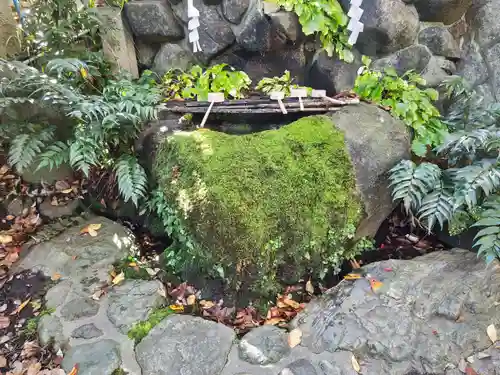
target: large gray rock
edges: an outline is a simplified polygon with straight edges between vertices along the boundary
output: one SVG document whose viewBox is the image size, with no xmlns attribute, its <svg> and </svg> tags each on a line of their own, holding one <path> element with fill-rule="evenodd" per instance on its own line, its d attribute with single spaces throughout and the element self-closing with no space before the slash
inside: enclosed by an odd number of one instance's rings
<svg viewBox="0 0 500 375">
<path fill-rule="evenodd" d="M 303 35 L 302 31 L 302 27 L 299 22 L 298 16 L 293 12 L 279 11 L 269 14 L 273 24 L 277 30 L 285 34 L 288 40 L 292 42 L 296 42 Z"/>
<path fill-rule="evenodd" d="M 460 75 L 464 78 L 472 85 L 479 84 L 486 81 L 488 77 L 488 69 L 485 61 L 481 52 L 480 46 L 473 40 L 471 40 L 464 49 L 463 59 L 458 63 L 458 71 Z"/>
<path fill-rule="evenodd" d="M 240 358 L 245 361 L 254 364 L 265 365 L 277 362 L 290 353 L 290 347 L 287 340 L 288 336 L 285 331 L 274 326 L 266 325 L 254 329 L 242 338 L 238 345 Z"/>
<path fill-rule="evenodd" d="M 153 63 L 155 57 L 161 45 L 151 43 L 147 43 L 136 39 L 135 45 L 137 58 L 139 63 L 145 67 L 151 67 Z"/>
<path fill-rule="evenodd" d="M 98 313 L 99 309 L 99 304 L 95 301 L 89 298 L 78 298 L 70 301 L 61 309 L 61 316 L 66 320 L 71 321 L 94 316 Z"/>
<path fill-rule="evenodd" d="M 417 10 L 422 21 L 441 22 L 448 25 L 457 21 L 465 14 L 472 3 L 472 0 L 408 0 L 409 3 L 414 3 Z"/>
<path fill-rule="evenodd" d="M 421 30 L 418 36 L 418 42 L 423 45 L 426 45 L 433 54 L 450 58 L 456 59 L 460 57 L 460 49 L 457 42 L 447 28 L 442 26 L 431 26 L 425 28 Z"/>
<path fill-rule="evenodd" d="M 330 116 L 337 127 L 345 133 L 346 142 L 356 174 L 358 189 L 362 197 L 365 208 L 366 218 L 359 224 L 357 236 L 374 236 L 383 220 L 389 215 L 393 208 L 387 181 L 387 173 L 399 160 L 409 158 L 410 138 L 405 125 L 377 106 L 362 103 L 356 106 L 347 106 Z"/>
<path fill-rule="evenodd" d="M 466 18 L 470 27 L 476 33 L 476 40 L 481 47 L 487 48 L 498 40 L 498 36 L 500 33 L 500 24 L 498 21 L 498 17 L 500 5 L 500 0 L 486 0 L 475 3 L 467 13 Z"/>
<path fill-rule="evenodd" d="M 142 369 L 142 375 L 170 375 L 174 374 L 193 375 L 213 375 L 218 374 L 222 371 L 236 335 L 233 330 L 223 325 L 196 317 L 181 315 L 173 315 L 165 319 L 152 329 L 149 334 L 136 347 L 136 357 Z"/>
<path fill-rule="evenodd" d="M 125 335 L 131 329 L 134 324 L 140 321 L 146 320 L 151 312 L 156 308 L 165 303 L 165 292 L 163 284 L 157 280 L 152 281 L 138 280 L 131 280 L 113 289 L 109 296 L 109 304 L 107 308 L 107 315 L 112 324 L 121 332 Z"/>
<path fill-rule="evenodd" d="M 441 56 L 432 56 L 426 68 L 422 72 L 422 78 L 424 78 L 428 87 L 436 87 L 440 85 L 443 81 L 456 72 L 456 68 L 455 64 L 451 61 Z"/>
<path fill-rule="evenodd" d="M 143 0 L 139 1 L 130 1 L 125 4 L 125 12 L 131 28 L 135 36 L 140 37 L 151 42 L 165 42 L 179 40 L 184 36 L 184 30 L 176 20 L 171 8 L 165 1 L 157 0 Z"/>
<path fill-rule="evenodd" d="M 354 63 L 348 63 L 336 57 L 329 57 L 325 51 L 319 51 L 317 55 L 308 75 L 307 85 L 308 85 L 317 89 L 326 89 L 328 94 L 333 94 L 352 89 L 357 76 L 357 72 L 360 66 L 362 65 L 360 56 L 354 51 L 356 57 Z"/>
<path fill-rule="evenodd" d="M 173 68 L 182 70 L 186 70 L 196 63 L 196 60 L 193 54 L 188 50 L 182 47 L 181 45 L 173 43 L 166 43 L 161 46 L 154 59 L 152 70 L 161 75 Z"/>
<path fill-rule="evenodd" d="M 413 70 L 420 74 L 426 67 L 431 59 L 432 54 L 426 46 L 420 45 L 414 45 L 398 51 L 395 53 L 386 57 L 376 60 L 372 64 L 372 68 L 381 70 L 386 67 L 393 67 L 401 75 L 409 70 Z"/>
<path fill-rule="evenodd" d="M 490 77 L 490 83 L 492 86 L 494 95 L 498 101 L 500 98 L 500 43 L 499 43 L 485 50 L 484 53 L 485 60 L 489 67 L 491 73 Z"/>
<path fill-rule="evenodd" d="M 75 364 L 78 364 L 78 375 L 111 375 L 113 372 L 121 367 L 122 361 L 118 347 L 118 345 L 115 341 L 105 339 L 92 343 L 84 344 L 76 346 L 71 349 L 66 353 L 62 362 L 61 367 L 67 372 L 71 371 Z"/>
<path fill-rule="evenodd" d="M 419 29 L 419 20 L 417 12 L 414 6 L 405 4 L 402 0 L 374 0 L 363 3 L 362 8 L 364 11 L 361 17 L 361 21 L 364 25 L 364 31 L 360 34 L 356 44 L 356 49 L 364 55 L 373 56 L 387 53 L 391 53 L 403 48 L 407 47 L 414 43 Z M 350 4 L 348 0 L 342 0 L 341 3 L 345 11 L 349 10 Z"/>
<path fill-rule="evenodd" d="M 301 347 L 338 366 L 347 374 L 353 373 L 349 354 L 354 352 L 361 367 L 361 374 L 388 374 L 393 375 L 420 374 L 448 374 L 447 369 L 457 368 L 461 359 L 485 350 L 494 351 L 493 357 L 474 361 L 474 368 L 485 368 L 482 374 L 495 375 L 494 365 L 499 366 L 499 350 L 494 348 L 486 333 L 487 326 L 500 323 L 500 310 L 494 306 L 500 298 L 500 281 L 498 265 L 486 268 L 484 262 L 470 251 L 457 250 L 437 252 L 410 260 L 392 260 L 375 263 L 363 268 L 375 278 L 383 282 L 382 288 L 374 294 L 367 280 L 363 279 L 353 282 L 342 282 L 319 299 L 308 305 L 305 311 L 296 318 L 295 323 L 303 332 Z M 347 353 L 344 359 L 335 356 L 340 353 Z M 291 355 L 300 351 L 293 349 Z M 391 268 L 390 273 L 384 270 Z"/>
<path fill-rule="evenodd" d="M 236 41 L 240 47 L 248 51 L 259 52 L 269 51 L 274 48 L 273 44 L 274 40 L 273 26 L 266 16 L 264 15 L 263 10 L 256 6 L 255 6 L 249 10 L 239 26 L 232 27 L 236 36 Z"/>
<path fill-rule="evenodd" d="M 72 338 L 90 339 L 102 336 L 103 332 L 92 323 L 88 323 L 90 324 L 85 324 L 75 329 L 71 334 Z"/>
<path fill-rule="evenodd" d="M 251 0 L 223 0 L 222 5 L 222 9 L 224 17 L 230 22 L 236 24 L 240 22 L 250 5 Z"/>
<path fill-rule="evenodd" d="M 63 332 L 63 327 L 61 321 L 57 316 L 50 315 L 46 315 L 41 317 L 37 327 L 38 337 L 40 344 L 44 346 L 52 343 L 56 350 L 65 348 L 68 341 Z"/>
</svg>

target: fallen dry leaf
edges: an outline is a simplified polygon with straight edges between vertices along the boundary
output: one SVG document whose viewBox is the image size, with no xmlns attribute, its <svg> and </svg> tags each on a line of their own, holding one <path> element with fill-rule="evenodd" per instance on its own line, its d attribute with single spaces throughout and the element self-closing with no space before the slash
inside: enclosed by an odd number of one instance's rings
<svg viewBox="0 0 500 375">
<path fill-rule="evenodd" d="M 8 317 L 2 316 L 0 318 L 0 329 L 4 329 L 8 327 L 9 327 L 10 323 L 10 319 Z"/>
<path fill-rule="evenodd" d="M 159 269 L 146 268 L 146 272 L 152 277 L 156 276 L 156 274 L 161 270 Z"/>
<path fill-rule="evenodd" d="M 28 341 L 24 343 L 23 348 L 21 354 L 21 358 L 24 359 L 32 358 L 33 357 L 40 353 L 41 349 L 37 342 L 35 341 Z"/>
<path fill-rule="evenodd" d="M 77 375 L 78 373 L 78 366 L 76 363 L 75 365 L 72 369 L 68 374 L 69 375 Z"/>
<path fill-rule="evenodd" d="M 4 356 L 0 356 L 0 368 L 6 367 L 7 365 L 7 360 Z"/>
<path fill-rule="evenodd" d="M 355 356 L 353 354 L 351 357 L 351 363 L 354 370 L 358 373 L 360 373 L 361 369 L 361 368 Z"/>
<path fill-rule="evenodd" d="M 121 272 L 121 273 L 117 275 L 113 278 L 112 283 L 113 285 L 117 285 L 125 280 L 125 276 L 124 272 Z"/>
<path fill-rule="evenodd" d="M 495 343 L 498 339 L 497 332 L 495 327 L 496 326 L 492 324 L 487 327 L 487 332 L 488 336 L 492 342 L 493 343 Z"/>
<path fill-rule="evenodd" d="M 104 294 L 104 290 L 100 289 L 98 290 L 90 297 L 94 300 L 98 301 L 103 294 Z"/>
<path fill-rule="evenodd" d="M 264 325 L 276 325 L 280 323 L 285 321 L 285 319 L 278 317 L 274 317 L 276 318 L 267 319 L 264 323 Z"/>
<path fill-rule="evenodd" d="M 2 165 L 2 167 L 0 167 L 0 175 L 2 175 L 6 174 L 9 170 L 10 169 L 8 165 Z"/>
<path fill-rule="evenodd" d="M 37 362 L 30 365 L 27 370 L 26 375 L 37 375 L 41 369 L 41 363 Z"/>
<path fill-rule="evenodd" d="M 52 281 L 56 281 L 60 279 L 62 276 L 62 275 L 58 273 L 54 273 L 51 278 Z"/>
<path fill-rule="evenodd" d="M 69 189 L 65 189 L 61 191 L 63 194 L 69 194 L 73 192 L 73 188 L 67 188 Z"/>
<path fill-rule="evenodd" d="M 27 305 L 30 302 L 31 298 L 29 298 L 23 302 L 19 305 L 17 309 L 12 312 L 11 315 L 19 314 Z"/>
<path fill-rule="evenodd" d="M 60 181 L 56 181 L 54 185 L 55 189 L 59 191 L 67 189 L 71 188 L 70 187 L 69 183 L 63 180 L 58 180 Z"/>
<path fill-rule="evenodd" d="M 461 358 L 459 363 L 458 366 L 459 371 L 463 372 L 461 373 L 466 373 L 467 365 L 467 364 L 464 358 Z"/>
<path fill-rule="evenodd" d="M 306 284 L 305 287 L 306 292 L 307 292 L 312 295 L 313 293 L 314 295 L 314 288 L 312 284 L 311 279 L 309 279 Z"/>
<path fill-rule="evenodd" d="M 187 305 L 191 306 L 192 305 L 196 302 L 196 297 L 195 295 L 191 295 L 187 297 L 186 301 Z"/>
<path fill-rule="evenodd" d="M 288 343 L 291 349 L 292 348 L 293 348 L 300 344 L 302 337 L 302 331 L 299 329 L 301 328 L 296 328 L 291 331 L 290 332 L 288 336 Z"/>
<path fill-rule="evenodd" d="M 371 279 L 369 280 L 372 291 L 377 292 L 383 285 L 383 283 L 375 279 Z"/>
<path fill-rule="evenodd" d="M 468 375 L 478 375 L 478 373 L 471 367 L 467 367 L 465 373 Z"/>
<path fill-rule="evenodd" d="M 11 235 L 3 234 L 4 235 L 0 235 L 0 244 L 4 244 L 3 245 L 11 243 L 13 241 L 13 237 Z"/>
<path fill-rule="evenodd" d="M 211 301 L 201 300 L 199 303 L 200 306 L 204 309 L 209 309 L 215 306 L 215 303 Z"/>
<path fill-rule="evenodd" d="M 180 305 L 170 305 L 168 306 L 172 311 L 177 312 L 183 312 L 184 310 L 184 306 Z"/>
<path fill-rule="evenodd" d="M 300 303 L 297 302 L 291 299 L 285 298 L 284 300 L 283 298 L 283 303 L 293 308 L 294 309 L 300 309 Z"/>
<path fill-rule="evenodd" d="M 80 234 L 88 234 L 93 237 L 96 237 L 98 233 L 97 234 L 98 230 L 102 227 L 102 224 L 90 224 L 85 227 L 81 229 Z"/>
</svg>

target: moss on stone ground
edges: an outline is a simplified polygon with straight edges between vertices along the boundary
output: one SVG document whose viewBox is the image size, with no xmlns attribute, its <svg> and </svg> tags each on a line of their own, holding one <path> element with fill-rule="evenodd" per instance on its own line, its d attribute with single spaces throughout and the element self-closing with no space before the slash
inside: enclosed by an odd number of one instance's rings
<svg viewBox="0 0 500 375">
<path fill-rule="evenodd" d="M 190 254 L 214 267 L 222 267 L 227 278 L 239 284 L 244 283 L 265 292 L 271 292 L 276 285 L 277 274 L 289 265 L 293 266 L 295 275 L 320 266 L 335 253 L 336 249 L 329 245 L 328 235 L 348 232 L 357 225 L 361 216 L 362 206 L 356 191 L 354 173 L 343 135 L 327 116 L 311 116 L 299 120 L 280 129 L 245 135 L 235 136 L 203 129 L 187 133 L 178 133 L 162 144 L 158 153 L 156 169 L 159 184 L 168 202 L 176 207 L 182 223 L 197 244 Z"/>
<path fill-rule="evenodd" d="M 132 328 L 128 332 L 128 337 L 133 340 L 137 344 L 145 337 L 146 337 L 151 330 L 165 318 L 170 315 L 176 313 L 168 307 L 161 307 L 163 308 L 158 308 L 152 311 L 146 320 L 135 323 Z"/>
</svg>

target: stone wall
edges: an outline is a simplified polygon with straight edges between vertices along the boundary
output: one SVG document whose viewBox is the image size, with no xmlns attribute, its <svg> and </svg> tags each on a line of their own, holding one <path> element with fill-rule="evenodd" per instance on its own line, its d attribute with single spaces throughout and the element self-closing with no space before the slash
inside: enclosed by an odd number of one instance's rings
<svg viewBox="0 0 500 375">
<path fill-rule="evenodd" d="M 214 64 L 224 62 L 247 72 L 254 81 L 264 76 L 281 75 L 285 69 L 290 70 L 299 83 L 326 89 L 331 93 L 351 89 L 363 54 L 372 57 L 375 67 L 394 66 L 400 73 L 412 69 L 422 74 L 430 86 L 435 87 L 448 76 L 458 71 L 487 94 L 500 95 L 500 86 L 496 89 L 496 81 L 500 80 L 500 71 L 494 71 L 500 60 L 495 57 L 500 54 L 500 44 L 496 44 L 500 23 L 495 21 L 500 12 L 500 0 L 483 0 L 480 4 L 471 6 L 471 0 L 364 0 L 362 7 L 364 11 L 361 20 L 365 26 L 354 49 L 355 63 L 348 64 L 322 52 L 313 36 L 304 36 L 296 15 L 278 8 L 275 4 L 261 0 L 193 0 L 200 13 L 200 41 L 203 51 L 195 54 L 187 40 L 187 0 L 130 0 L 124 9 L 134 35 L 140 68 L 149 68 L 161 74 L 170 68 L 185 68 L 193 64 Z M 348 0 L 340 0 L 346 12 L 349 5 Z"/>
</svg>

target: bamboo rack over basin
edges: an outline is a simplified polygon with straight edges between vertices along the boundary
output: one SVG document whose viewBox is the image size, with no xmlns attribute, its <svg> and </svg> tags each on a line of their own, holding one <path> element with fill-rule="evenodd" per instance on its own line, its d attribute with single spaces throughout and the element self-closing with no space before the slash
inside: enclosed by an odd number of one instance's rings
<svg viewBox="0 0 500 375">
<path fill-rule="evenodd" d="M 280 113 L 282 112 L 278 103 L 267 98 L 257 98 L 255 99 L 234 100 L 214 103 L 210 113 Z M 329 112 L 338 110 L 344 106 L 360 103 L 358 98 L 346 98 L 338 99 L 334 102 L 323 98 L 306 98 L 302 99 L 304 109 L 301 110 L 298 98 L 286 98 L 283 101 L 287 111 L 292 113 L 303 112 Z M 205 113 L 211 102 L 190 101 L 192 100 L 182 101 L 171 100 L 165 103 L 160 106 L 160 110 L 177 113 Z"/>
</svg>

